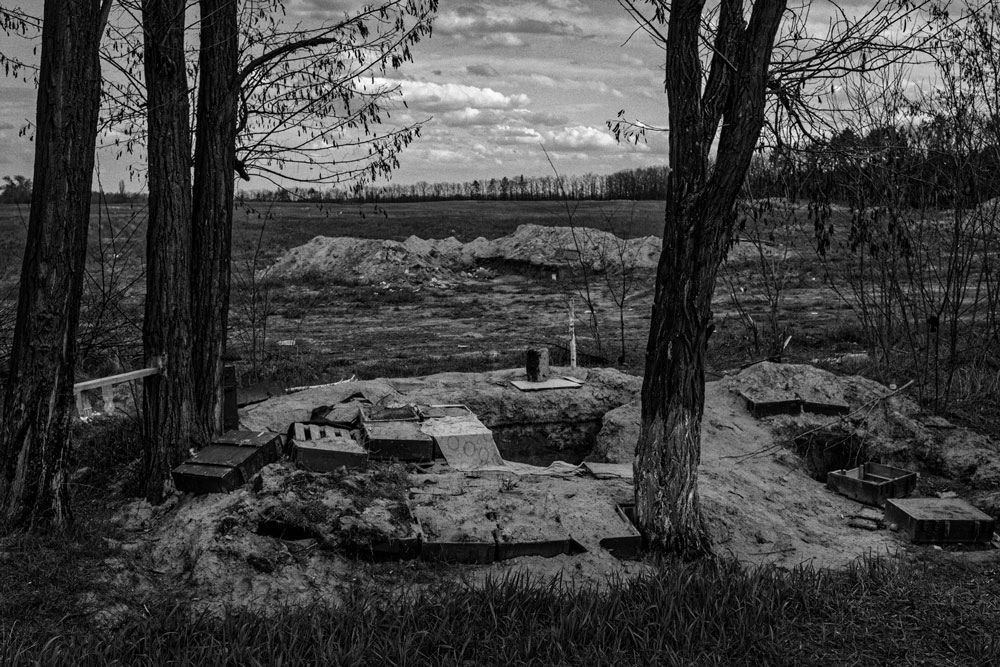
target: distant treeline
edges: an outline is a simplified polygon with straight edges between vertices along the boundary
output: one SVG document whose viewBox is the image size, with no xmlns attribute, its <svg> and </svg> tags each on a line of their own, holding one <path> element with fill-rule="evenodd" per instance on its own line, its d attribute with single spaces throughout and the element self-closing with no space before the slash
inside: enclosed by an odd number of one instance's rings
<svg viewBox="0 0 1000 667">
<path fill-rule="evenodd" d="M 969 208 L 1000 196 L 1000 145 L 985 141 L 976 146 L 941 127 L 940 119 L 917 126 L 879 127 L 862 134 L 847 129 L 821 142 L 805 142 L 799 145 L 782 147 L 758 158 L 748 174 L 748 190 L 753 197 L 780 196 L 795 200 L 840 202 L 858 210 L 887 205 L 917 209 Z"/>
<path fill-rule="evenodd" d="M 529 201 L 544 200 L 610 200 L 614 199 L 651 200 L 665 199 L 666 167 L 649 167 L 622 171 L 607 175 L 588 174 L 557 177 L 553 176 L 527 177 L 523 175 L 462 182 L 420 182 L 406 185 L 392 184 L 351 189 L 339 189 L 294 188 L 283 191 L 263 191 L 243 192 L 242 197 L 254 201 L 301 201 L 338 203 L 343 202 L 379 202 L 383 203 L 467 200 Z"/>
<path fill-rule="evenodd" d="M 0 185 L 0 204 L 30 204 L 32 191 L 32 180 L 21 175 L 15 176 L 4 176 Z M 146 194 L 126 192 L 122 182 L 118 192 L 92 192 L 92 205 L 133 203 L 146 201 Z"/>
</svg>

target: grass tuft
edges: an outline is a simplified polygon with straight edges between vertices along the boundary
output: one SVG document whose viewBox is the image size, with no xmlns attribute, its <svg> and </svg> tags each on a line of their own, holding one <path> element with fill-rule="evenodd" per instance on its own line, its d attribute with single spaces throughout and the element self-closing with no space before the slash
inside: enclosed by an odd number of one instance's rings
<svg viewBox="0 0 1000 667">
<path fill-rule="evenodd" d="M 219 664 L 258 665 L 619 665 L 624 664 L 699 665 L 993 664 L 1000 646 L 995 638 L 997 585 L 987 572 L 955 572 L 956 565 L 947 561 L 920 565 L 869 557 L 841 573 L 802 567 L 789 572 L 767 567 L 747 569 L 731 561 L 711 561 L 690 565 L 664 564 L 652 574 L 634 580 L 575 585 L 561 578 L 540 579 L 516 572 L 474 586 L 451 583 L 430 587 L 387 591 L 359 585 L 350 590 L 338 606 L 272 610 L 266 615 L 251 611 L 233 611 L 220 618 L 194 613 L 183 604 L 159 607 L 104 634 L 68 630 L 44 639 L 24 640 L 9 631 L 0 659 L 4 665 Z"/>
</svg>

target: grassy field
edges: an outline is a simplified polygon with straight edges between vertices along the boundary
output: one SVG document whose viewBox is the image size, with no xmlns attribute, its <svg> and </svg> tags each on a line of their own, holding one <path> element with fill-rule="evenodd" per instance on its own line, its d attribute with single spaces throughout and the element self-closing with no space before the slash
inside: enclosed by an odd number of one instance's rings
<svg viewBox="0 0 1000 667">
<path fill-rule="evenodd" d="M 562 202 L 455 201 L 451 202 L 408 203 L 382 205 L 243 202 L 237 204 L 234 217 L 234 247 L 240 249 L 256 243 L 261 223 L 265 223 L 264 249 L 269 255 L 299 245 L 318 235 L 403 240 L 412 235 L 427 239 L 454 237 L 465 243 L 481 236 L 491 239 L 510 234 L 521 224 L 569 225 L 566 205 Z M 569 204 L 575 225 L 616 231 L 625 236 L 661 235 L 664 209 L 663 202 L 585 201 Z M 141 204 L 116 204 L 92 209 L 90 243 L 94 247 L 102 237 L 107 243 L 109 222 L 116 231 L 138 223 L 136 253 L 144 253 L 145 206 Z M 28 210 L 26 205 L 0 204 L 0 259 L 7 263 L 20 256 L 25 241 Z"/>
</svg>

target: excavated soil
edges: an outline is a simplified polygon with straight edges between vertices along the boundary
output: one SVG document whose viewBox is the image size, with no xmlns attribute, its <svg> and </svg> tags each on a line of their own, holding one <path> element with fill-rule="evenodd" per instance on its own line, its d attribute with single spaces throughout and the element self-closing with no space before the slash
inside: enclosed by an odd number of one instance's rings
<svg viewBox="0 0 1000 667">
<path fill-rule="evenodd" d="M 123 507 L 118 520 L 129 537 L 123 557 L 109 570 L 115 583 L 125 583 L 139 595 L 168 585 L 205 609 L 219 613 L 228 606 L 277 606 L 335 600 L 357 581 L 427 584 L 442 578 L 474 581 L 515 569 L 573 580 L 604 581 L 645 571 L 645 563 L 618 560 L 599 544 L 621 528 L 613 506 L 631 501 L 631 479 L 594 479 L 581 470 L 575 475 L 519 475 L 508 472 L 456 472 L 439 462 L 426 469 L 380 464 L 362 472 L 309 473 L 286 461 L 269 465 L 248 485 L 228 495 L 178 496 L 157 509 L 138 501 Z M 699 485 L 703 508 L 716 550 L 748 563 L 793 567 L 806 562 L 819 567 L 842 567 L 860 556 L 914 549 L 881 525 L 881 512 L 835 494 L 813 479 L 806 459 L 797 454 L 793 436 L 807 430 L 852 429 L 866 444 L 866 457 L 925 470 L 938 465 L 935 479 L 975 492 L 995 478 L 996 442 L 969 437 L 958 454 L 950 450 L 967 432 L 920 416 L 910 398 L 861 377 L 838 377 L 812 367 L 764 363 L 707 385 Z M 244 427 L 281 432 L 317 405 L 330 405 L 358 391 L 386 405 L 414 403 L 464 403 L 488 425 L 557 423 L 604 418 L 590 459 L 630 462 L 638 426 L 639 379 L 609 369 L 589 369 L 580 389 L 522 393 L 508 384 L 520 371 L 479 374 L 450 373 L 425 377 L 346 383 L 313 389 L 259 403 L 242 412 Z M 417 524 L 425 541 L 509 545 L 570 539 L 579 547 L 553 557 L 527 556 L 480 565 L 445 565 L 412 559 Z M 837 417 L 801 413 L 756 419 L 739 393 L 755 385 L 818 392 L 845 400 L 851 412 Z"/>
</svg>

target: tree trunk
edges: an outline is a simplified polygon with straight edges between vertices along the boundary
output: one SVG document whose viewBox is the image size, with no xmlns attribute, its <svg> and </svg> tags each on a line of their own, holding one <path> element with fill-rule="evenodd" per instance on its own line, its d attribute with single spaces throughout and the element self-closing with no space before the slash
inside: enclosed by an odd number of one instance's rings
<svg viewBox="0 0 1000 667">
<path fill-rule="evenodd" d="M 146 363 L 153 364 L 158 356 L 165 368 L 163 374 L 145 378 L 143 399 L 145 448 L 143 469 L 146 497 L 155 504 L 162 501 L 170 469 L 180 462 L 191 445 L 191 423 L 192 413 L 190 279 L 191 245 L 191 155 L 189 106 L 184 47 L 185 0 L 143 0 L 144 61 L 147 95 L 148 208 L 146 294 L 143 340 Z"/>
<path fill-rule="evenodd" d="M 648 542 L 654 548 L 675 553 L 688 561 L 711 551 L 709 537 L 701 516 L 697 484 L 701 445 L 700 428 L 703 414 L 705 354 L 710 333 L 711 303 L 719 261 L 731 223 L 704 210 L 682 211 L 666 225 L 663 250 L 659 262 L 642 394 L 642 423 L 635 463 L 635 498 L 639 521 Z"/>
<path fill-rule="evenodd" d="M 197 110 L 193 218 L 192 311 L 193 323 L 192 340 L 196 439 L 205 444 L 222 430 L 222 370 L 228 322 L 237 106 L 237 0 L 201 0 L 200 84 Z"/>
<path fill-rule="evenodd" d="M 675 0 L 671 3 L 666 43 L 670 171 L 668 176 L 663 247 L 658 267 L 642 394 L 642 424 L 634 462 L 636 511 L 639 525 L 650 546 L 692 560 L 712 551 L 710 539 L 701 514 L 697 483 L 704 398 L 704 370 L 716 276 L 733 231 L 735 202 L 743 184 L 762 127 L 767 76 L 775 35 L 785 8 L 785 0 L 757 0 L 746 24 L 742 0 L 721 0 L 712 61 L 705 79 L 700 53 L 704 0 Z M 709 175 L 709 149 L 717 133 L 719 137 L 715 169 Z"/>
<path fill-rule="evenodd" d="M 107 11 L 98 0 L 46 0 L 44 11 L 35 143 L 34 179 L 27 241 L 20 278 L 19 297 L 9 372 L 5 385 L 0 438 L 0 521 L 12 527 L 61 527 L 71 520 L 67 483 L 67 463 L 80 300 L 83 286 L 101 83 L 99 48 Z"/>
</svg>

